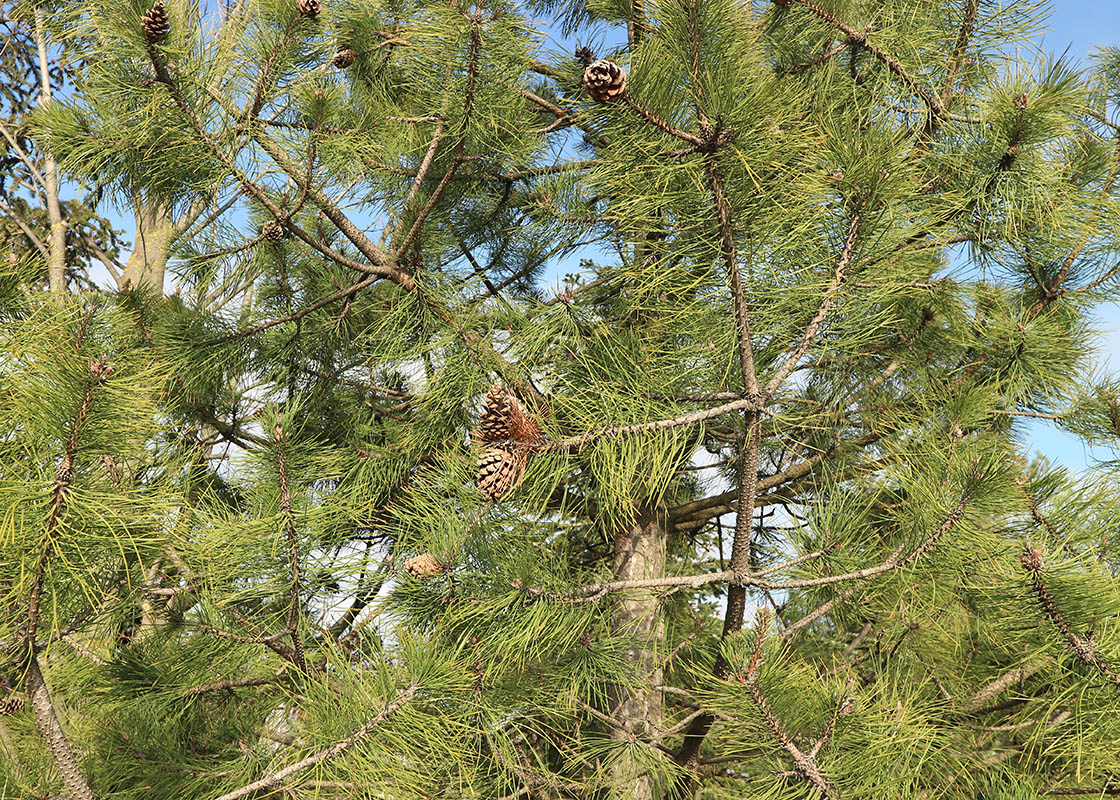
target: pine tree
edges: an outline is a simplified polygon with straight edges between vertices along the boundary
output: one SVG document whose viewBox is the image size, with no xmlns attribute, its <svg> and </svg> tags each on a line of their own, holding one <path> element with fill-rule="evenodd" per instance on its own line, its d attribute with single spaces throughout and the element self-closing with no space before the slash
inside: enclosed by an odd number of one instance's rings
<svg viewBox="0 0 1120 800">
<path fill-rule="evenodd" d="M 1118 461 L 1075 472 L 1031 454 L 1026 424 L 1039 417 L 1106 451 L 1120 445 L 1120 381 L 1095 369 L 1094 307 L 1120 295 L 1115 244 L 1120 223 L 1120 50 L 1104 49 L 1085 72 L 1061 58 L 1023 56 L 1044 21 L 1044 2 L 805 0 L 488 4 L 281 0 L 223 4 L 217 17 L 189 1 L 76 0 L 22 8 L 78 72 L 74 88 L 34 111 L 31 135 L 67 180 L 87 182 L 137 210 L 138 245 L 115 291 L 37 286 L 0 294 L 0 753 L 0 796 L 17 798 L 617 798 L 1037 798 L 1120 793 L 1120 626 Z M 557 53 L 542 27 L 603 39 Z M 545 289 L 547 269 L 583 258 L 560 292 Z"/>
</svg>

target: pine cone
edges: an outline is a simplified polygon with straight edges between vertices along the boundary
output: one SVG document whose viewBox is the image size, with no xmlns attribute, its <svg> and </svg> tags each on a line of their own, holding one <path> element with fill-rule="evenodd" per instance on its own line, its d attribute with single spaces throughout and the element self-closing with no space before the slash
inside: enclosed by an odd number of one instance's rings
<svg viewBox="0 0 1120 800">
<path fill-rule="evenodd" d="M 407 559 L 402 566 L 405 572 L 416 578 L 422 578 L 434 575 L 440 574 L 445 571 L 445 567 L 434 557 L 429 552 Z"/>
<path fill-rule="evenodd" d="M 25 705 L 25 700 L 22 693 L 13 691 L 0 701 L 0 717 L 17 713 L 23 709 Z"/>
<path fill-rule="evenodd" d="M 285 229 L 277 220 L 270 220 L 263 225 L 260 230 L 260 234 L 266 240 L 274 243 L 282 241 L 286 235 Z"/>
<path fill-rule="evenodd" d="M 170 31 L 170 20 L 162 0 L 157 0 L 148 12 L 142 16 L 141 25 L 148 43 L 155 44 L 164 40 Z"/>
<path fill-rule="evenodd" d="M 625 90 L 627 77 L 625 71 L 612 60 L 603 59 L 592 63 L 586 67 L 583 75 L 582 84 L 585 90 L 596 100 L 600 102 L 606 102 L 619 98 Z"/>
<path fill-rule="evenodd" d="M 321 5 L 320 0 L 297 0 L 298 9 L 300 14 L 305 17 L 312 18 L 316 17 L 321 11 Z"/>
<path fill-rule="evenodd" d="M 586 65 L 593 63 L 596 59 L 591 49 L 586 46 L 581 46 L 575 50 L 574 55 L 577 60 Z"/>
<path fill-rule="evenodd" d="M 476 485 L 489 501 L 496 501 L 517 487 L 523 481 L 528 452 L 527 448 L 513 449 L 506 447 L 487 447 L 482 450 L 477 462 Z"/>
<path fill-rule="evenodd" d="M 349 48 L 344 48 L 337 51 L 332 62 L 334 66 L 340 69 L 345 69 L 353 65 L 356 59 L 356 54 L 354 50 Z"/>
<path fill-rule="evenodd" d="M 514 394 L 499 384 L 494 384 L 489 390 L 480 419 L 477 437 L 480 442 L 486 444 L 505 443 L 510 442 L 521 445 L 532 445 L 540 438 L 540 430 L 536 422 L 525 414 Z"/>
</svg>

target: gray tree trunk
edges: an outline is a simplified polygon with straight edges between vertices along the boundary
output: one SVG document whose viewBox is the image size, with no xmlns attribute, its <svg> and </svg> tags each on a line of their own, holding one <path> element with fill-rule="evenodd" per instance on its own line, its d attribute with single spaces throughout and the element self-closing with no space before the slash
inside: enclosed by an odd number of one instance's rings
<svg viewBox="0 0 1120 800">
<path fill-rule="evenodd" d="M 662 721 L 662 695 L 657 687 L 661 682 L 661 645 L 664 633 L 664 626 L 655 589 L 624 592 L 618 601 L 613 622 L 615 630 L 633 640 L 626 654 L 639 676 L 644 676 L 633 689 L 617 688 L 612 716 L 622 727 L 612 729 L 612 738 L 622 741 L 645 740 L 656 735 Z M 618 531 L 614 544 L 613 576 L 617 580 L 636 580 L 664 575 L 669 522 L 663 507 L 643 508 L 630 527 Z M 653 800 L 656 788 L 649 772 L 633 757 L 625 756 L 615 763 L 612 777 L 620 798 L 627 800 Z"/>
</svg>

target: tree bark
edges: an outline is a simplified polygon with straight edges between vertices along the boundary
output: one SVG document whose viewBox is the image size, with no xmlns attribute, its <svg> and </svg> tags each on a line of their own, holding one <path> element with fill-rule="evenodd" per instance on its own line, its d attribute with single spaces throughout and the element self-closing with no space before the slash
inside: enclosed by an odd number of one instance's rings
<svg viewBox="0 0 1120 800">
<path fill-rule="evenodd" d="M 47 269 L 50 292 L 54 295 L 63 295 L 66 290 L 66 223 L 62 217 L 59 195 L 57 163 L 48 152 L 44 158 L 42 171 L 50 231 L 48 243 Z M 35 39 L 38 53 L 40 73 L 40 85 L 39 106 L 46 106 L 52 102 L 52 91 L 50 82 L 48 53 L 43 16 L 41 11 L 36 10 L 34 15 L 35 27 Z"/>
<path fill-rule="evenodd" d="M 36 656 L 32 655 L 28 662 L 25 685 L 39 730 L 51 753 L 71 800 L 94 800 L 94 795 L 79 766 L 56 714 Z"/>
<path fill-rule="evenodd" d="M 175 223 L 164 209 L 138 201 L 135 207 L 136 239 L 133 251 L 121 276 L 119 289 L 143 288 L 157 295 L 163 294 L 165 269 L 171 244 L 178 232 Z"/>
<path fill-rule="evenodd" d="M 664 633 L 663 620 L 658 609 L 657 588 L 625 593 L 616 606 L 613 621 L 615 632 L 632 639 L 625 655 L 637 674 L 647 676 L 633 689 L 617 687 L 611 716 L 621 727 L 612 728 L 612 738 L 621 741 L 646 740 L 657 733 L 662 719 L 662 692 L 654 687 L 661 684 L 660 647 Z M 615 580 L 632 580 L 663 576 L 669 523 L 665 507 L 644 507 L 630 526 L 619 531 L 615 538 L 612 571 Z M 614 766 L 612 774 L 618 797 L 627 800 L 653 800 L 656 788 L 652 776 L 631 755 L 624 753 Z"/>
</svg>

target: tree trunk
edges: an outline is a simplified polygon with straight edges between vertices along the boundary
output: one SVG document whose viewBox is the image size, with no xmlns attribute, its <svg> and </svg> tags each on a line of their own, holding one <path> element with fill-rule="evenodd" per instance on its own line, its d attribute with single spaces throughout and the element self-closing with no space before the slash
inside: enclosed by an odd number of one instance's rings
<svg viewBox="0 0 1120 800">
<path fill-rule="evenodd" d="M 171 244 L 177 232 L 175 224 L 166 211 L 151 205 L 143 205 L 138 200 L 135 207 L 136 237 L 133 251 L 121 276 L 119 288 L 143 288 L 159 296 L 163 294 L 165 269 Z"/>
<path fill-rule="evenodd" d="M 50 230 L 47 265 L 49 288 L 53 295 L 65 294 L 66 288 L 66 223 L 62 217 L 59 194 L 57 165 L 55 159 L 49 153 L 44 156 L 43 167 L 43 180 Z M 35 38 L 38 52 L 41 86 L 40 84 L 39 106 L 46 106 L 52 102 L 52 90 L 50 82 L 47 42 L 42 12 L 35 10 Z"/>
<path fill-rule="evenodd" d="M 626 655 L 638 675 L 648 676 L 633 689 L 617 688 L 612 716 L 623 728 L 612 728 L 612 737 L 623 742 L 632 738 L 645 739 L 657 734 L 662 718 L 661 690 L 653 688 L 661 684 L 660 647 L 664 632 L 663 622 L 658 608 L 657 589 L 626 592 L 618 602 L 613 622 L 616 632 L 633 639 Z M 648 507 L 641 510 L 631 526 L 619 531 L 614 542 L 613 576 L 617 580 L 633 580 L 663 576 L 665 567 L 668 520 L 664 507 Z M 617 797 L 627 800 L 653 800 L 655 788 L 653 778 L 633 757 L 624 754 L 614 766 L 613 779 L 618 791 Z"/>
</svg>

